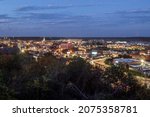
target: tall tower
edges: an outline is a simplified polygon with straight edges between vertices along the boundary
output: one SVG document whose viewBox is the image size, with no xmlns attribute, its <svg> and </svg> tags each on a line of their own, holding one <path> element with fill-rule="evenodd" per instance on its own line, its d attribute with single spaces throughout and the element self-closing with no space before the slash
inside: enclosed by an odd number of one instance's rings
<svg viewBox="0 0 150 117">
<path fill-rule="evenodd" d="M 45 40 L 45 36 L 42 41 L 42 43 L 44 43 L 46 39 Z"/>
<path fill-rule="evenodd" d="M 22 44 L 18 43 L 18 45 L 17 45 L 21 53 L 24 53 L 25 51 L 22 46 Z"/>
</svg>

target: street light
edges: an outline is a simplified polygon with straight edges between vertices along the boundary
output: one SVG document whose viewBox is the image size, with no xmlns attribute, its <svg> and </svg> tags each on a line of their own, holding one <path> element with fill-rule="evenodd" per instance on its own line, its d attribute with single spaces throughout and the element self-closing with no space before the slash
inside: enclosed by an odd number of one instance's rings
<svg viewBox="0 0 150 117">
<path fill-rule="evenodd" d="M 144 63 L 144 60 L 142 58 L 141 63 Z"/>
<path fill-rule="evenodd" d="M 145 62 L 142 58 L 141 63 L 141 65 L 144 65 L 144 61 Z"/>
</svg>

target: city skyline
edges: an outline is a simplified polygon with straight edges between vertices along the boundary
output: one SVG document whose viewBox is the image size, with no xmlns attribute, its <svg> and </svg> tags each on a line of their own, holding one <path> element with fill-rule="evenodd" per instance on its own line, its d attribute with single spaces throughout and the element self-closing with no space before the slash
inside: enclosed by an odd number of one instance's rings
<svg viewBox="0 0 150 117">
<path fill-rule="evenodd" d="M 84 37 L 82 36 L 89 37 L 95 37 L 102 36 L 106 37 L 113 36 L 111 37 L 134 36 L 143 36 L 147 37 L 150 36 L 149 32 L 150 28 L 150 6 L 149 8 L 150 0 L 128 0 L 124 1 L 116 0 L 108 0 L 110 1 L 102 0 L 89 0 L 83 1 L 79 0 L 73 1 L 75 0 L 65 0 L 61 1 L 51 0 L 28 0 L 24 1 L 14 0 L 13 1 L 7 0 L 0 0 L 1 7 L 0 8 L 0 36 L 57 36 Z"/>
</svg>

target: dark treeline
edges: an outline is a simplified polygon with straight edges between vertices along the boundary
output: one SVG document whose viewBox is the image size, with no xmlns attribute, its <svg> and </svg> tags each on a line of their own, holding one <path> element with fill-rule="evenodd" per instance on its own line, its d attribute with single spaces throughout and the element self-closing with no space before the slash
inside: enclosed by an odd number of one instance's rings
<svg viewBox="0 0 150 117">
<path fill-rule="evenodd" d="M 122 65 L 117 66 L 113 66 L 103 71 L 97 68 L 93 68 L 89 63 L 80 58 L 74 58 L 67 63 L 62 59 L 57 59 L 50 54 L 45 55 L 45 57 L 40 58 L 37 62 L 25 54 L 17 54 L 15 55 L 0 55 L 0 99 L 6 99 L 25 100 L 23 99 L 30 100 L 58 100 L 62 99 L 63 100 L 72 99 L 70 100 L 83 99 L 111 99 L 109 100 L 116 99 L 150 99 L 150 91 L 145 86 L 141 86 L 138 82 L 133 76 L 132 74 L 128 73 L 128 69 Z"/>
</svg>

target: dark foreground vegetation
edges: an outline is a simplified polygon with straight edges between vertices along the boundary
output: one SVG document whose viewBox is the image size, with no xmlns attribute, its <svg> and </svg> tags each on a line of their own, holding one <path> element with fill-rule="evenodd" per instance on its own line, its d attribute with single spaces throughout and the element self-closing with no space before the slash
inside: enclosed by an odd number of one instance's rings
<svg viewBox="0 0 150 117">
<path fill-rule="evenodd" d="M 1 54 L 0 57 L 0 99 L 9 99 L 22 100 L 26 99 L 27 100 L 31 99 L 38 100 L 51 100 L 56 99 L 54 100 L 79 99 L 108 99 L 112 100 L 117 99 L 150 99 L 150 91 L 145 86 L 141 86 L 131 73 L 129 73 L 127 68 L 122 65 L 117 66 L 113 66 L 103 71 L 97 68 L 94 68 L 84 60 L 80 58 L 74 58 L 68 63 L 62 59 L 56 59 L 53 55 L 48 54 L 44 57 L 39 59 L 38 62 L 31 58 L 26 54 L 6 55 Z"/>
</svg>

